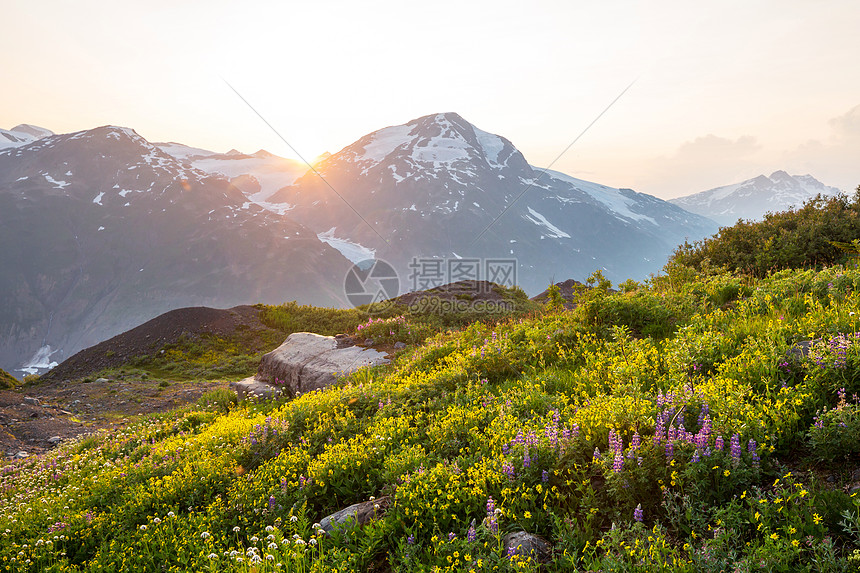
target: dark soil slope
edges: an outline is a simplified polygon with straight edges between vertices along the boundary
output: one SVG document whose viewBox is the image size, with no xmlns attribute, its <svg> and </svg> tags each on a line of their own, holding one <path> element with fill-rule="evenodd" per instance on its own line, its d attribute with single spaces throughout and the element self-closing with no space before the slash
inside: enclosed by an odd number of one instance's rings
<svg viewBox="0 0 860 573">
<path fill-rule="evenodd" d="M 260 322 L 258 309 L 252 306 L 242 305 L 227 310 L 204 307 L 193 307 L 174 310 L 161 315 L 137 327 L 77 353 L 43 376 L 42 380 L 60 380 L 78 378 L 104 369 L 120 367 L 134 358 L 153 355 L 165 346 L 176 343 L 183 335 L 209 334 L 231 339 L 238 331 L 264 332 L 272 330 Z"/>
</svg>

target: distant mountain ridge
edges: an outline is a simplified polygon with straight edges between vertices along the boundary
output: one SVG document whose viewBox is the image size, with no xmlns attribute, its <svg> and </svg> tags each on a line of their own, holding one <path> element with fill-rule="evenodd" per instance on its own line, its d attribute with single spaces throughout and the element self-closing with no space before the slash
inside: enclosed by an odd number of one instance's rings
<svg viewBox="0 0 860 573">
<path fill-rule="evenodd" d="M 257 206 L 227 180 L 181 162 L 126 127 L 106 126 L 69 134 L 47 136 L 25 144 L 0 150 L 0 281 L 0 367 L 10 371 L 40 371 L 67 356 L 174 308 L 200 305 L 228 307 L 257 302 L 279 303 L 290 300 L 326 305 L 343 305 L 342 283 L 351 263 L 302 225 Z"/>
<path fill-rule="evenodd" d="M 652 196 L 580 180 L 561 173 L 533 167 L 508 139 L 479 129 L 454 112 L 424 116 L 402 125 L 377 130 L 321 161 L 316 168 L 320 176 L 310 171 L 268 199 L 270 203 L 287 205 L 289 215 L 310 228 L 349 257 L 375 256 L 394 264 L 403 276 L 409 276 L 411 258 L 516 258 L 519 262 L 519 283 L 530 292 L 541 292 L 554 275 L 584 278 L 599 267 L 613 280 L 644 277 L 659 270 L 677 243 L 710 235 L 717 228 L 713 222 Z"/>
<path fill-rule="evenodd" d="M 841 193 L 839 189 L 825 185 L 810 175 L 791 175 L 781 170 L 773 173 L 769 176 L 762 175 L 736 184 L 728 185 L 670 200 L 670 202 L 692 212 L 709 218 L 723 225 L 733 225 L 738 219 L 759 220 L 768 212 L 782 212 L 792 207 L 800 207 L 805 202 L 819 194 L 826 196 L 835 196 Z"/>
</svg>

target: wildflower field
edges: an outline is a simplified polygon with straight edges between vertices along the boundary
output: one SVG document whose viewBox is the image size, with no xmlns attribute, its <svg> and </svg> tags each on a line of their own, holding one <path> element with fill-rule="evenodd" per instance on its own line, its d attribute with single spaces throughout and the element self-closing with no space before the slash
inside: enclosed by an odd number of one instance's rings
<svg viewBox="0 0 860 573">
<path fill-rule="evenodd" d="M 360 371 L 331 388 L 288 401 L 233 404 L 219 389 L 194 406 L 141 420 L 123 430 L 90 435 L 41 456 L 0 465 L 0 569 L 7 571 L 464 571 L 860 571 L 860 496 L 854 496 L 860 449 L 860 270 L 841 268 L 783 271 L 759 280 L 728 274 L 702 274 L 682 265 L 668 265 L 667 274 L 640 285 L 629 280 L 617 294 L 603 284 L 582 294 L 577 308 L 471 325 L 418 342 L 388 366 Z M 368 524 L 323 533 L 319 521 L 352 503 L 380 500 L 378 516 Z M 516 530 L 540 535 L 552 545 L 548 563 L 503 545 L 503 536 Z M 419 331 L 401 317 L 362 325 L 410 335 Z"/>
</svg>

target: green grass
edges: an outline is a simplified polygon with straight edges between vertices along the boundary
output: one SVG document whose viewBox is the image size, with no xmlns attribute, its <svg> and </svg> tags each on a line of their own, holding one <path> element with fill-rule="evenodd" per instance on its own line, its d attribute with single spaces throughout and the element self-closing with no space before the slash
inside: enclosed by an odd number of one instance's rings
<svg viewBox="0 0 860 573">
<path fill-rule="evenodd" d="M 17 379 L 7 372 L 1 369 L 0 370 L 0 388 L 13 388 L 19 385 L 21 383 Z"/>
</svg>

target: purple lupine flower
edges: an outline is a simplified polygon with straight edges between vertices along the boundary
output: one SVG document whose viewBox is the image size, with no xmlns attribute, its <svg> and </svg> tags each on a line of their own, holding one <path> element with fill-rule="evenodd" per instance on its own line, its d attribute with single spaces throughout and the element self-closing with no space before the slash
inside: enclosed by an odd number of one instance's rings
<svg viewBox="0 0 860 573">
<path fill-rule="evenodd" d="M 843 387 L 838 390 L 838 394 L 839 402 L 843 404 L 846 400 L 846 389 Z"/>
<path fill-rule="evenodd" d="M 615 454 L 613 465 L 613 473 L 620 473 L 623 469 L 624 459 L 620 451 Z"/>
<path fill-rule="evenodd" d="M 665 453 L 667 460 L 668 461 L 672 460 L 674 453 L 674 449 L 673 444 L 671 441 L 667 441 L 665 445 Z"/>
<path fill-rule="evenodd" d="M 453 541 L 456 537 L 456 536 L 453 532 L 449 532 L 448 536 L 449 542 Z"/>
<path fill-rule="evenodd" d="M 702 452 L 702 454 L 706 457 L 710 457 L 711 455 L 711 451 L 709 446 L 706 446 Z"/>
<path fill-rule="evenodd" d="M 268 507 L 269 511 L 273 511 L 275 507 L 276 501 L 274 497 L 275 496 L 270 496 L 268 500 Z"/>
<path fill-rule="evenodd" d="M 509 480 L 513 481 L 515 478 L 515 471 L 512 463 L 505 461 L 502 465 L 502 470 L 508 478 Z"/>
<path fill-rule="evenodd" d="M 704 424 L 704 419 L 708 416 L 709 412 L 709 407 L 707 403 L 703 403 L 701 407 L 698 419 L 698 423 L 700 427 Z"/>
<path fill-rule="evenodd" d="M 724 441 L 722 436 L 718 435 L 715 440 L 714 447 L 715 451 L 722 451 L 724 447 Z"/>
<path fill-rule="evenodd" d="M 505 456 L 507 456 L 509 452 L 510 448 L 508 444 L 506 442 L 502 447 L 502 454 Z"/>
<path fill-rule="evenodd" d="M 641 507 L 641 503 L 636 505 L 637 506 L 634 511 L 634 520 L 637 522 L 642 522 L 644 517 L 644 513 Z"/>
<path fill-rule="evenodd" d="M 523 463 L 523 467 L 526 468 L 530 467 L 531 463 L 531 459 L 529 455 L 528 448 L 526 448 L 524 454 Z"/>
<path fill-rule="evenodd" d="M 547 470 L 543 470 L 541 476 L 542 481 L 543 483 L 547 483 L 549 479 L 549 474 Z"/>
<path fill-rule="evenodd" d="M 751 455 L 752 461 L 754 467 L 758 468 L 760 463 L 760 458 L 757 452 L 757 445 L 756 440 L 750 439 L 748 443 L 748 451 Z"/>
<path fill-rule="evenodd" d="M 414 534 L 410 534 L 407 538 L 407 544 L 410 545 L 414 545 L 415 541 L 415 537 Z"/>
<path fill-rule="evenodd" d="M 494 515 L 496 507 L 493 499 L 490 495 L 486 503 L 486 511 L 488 516 L 490 516 Z"/>
<path fill-rule="evenodd" d="M 477 535 L 474 525 L 470 525 L 470 526 L 467 533 L 467 539 L 469 543 L 473 543 L 476 541 Z"/>
<path fill-rule="evenodd" d="M 737 467 L 740 462 L 741 454 L 741 449 L 739 441 L 740 439 L 739 434 L 735 433 L 732 437 L 730 441 L 732 462 L 733 466 Z"/>
<path fill-rule="evenodd" d="M 593 454 L 593 461 L 596 462 L 600 460 L 601 456 L 601 454 L 598 447 L 595 447 Z"/>
<path fill-rule="evenodd" d="M 696 449 L 691 459 L 691 463 L 698 463 L 700 460 L 699 451 L 700 450 Z"/>
<path fill-rule="evenodd" d="M 655 428 L 655 432 L 653 438 L 653 442 L 655 446 L 658 446 L 661 442 L 664 436 L 664 424 L 661 416 L 657 421 Z"/>
</svg>

